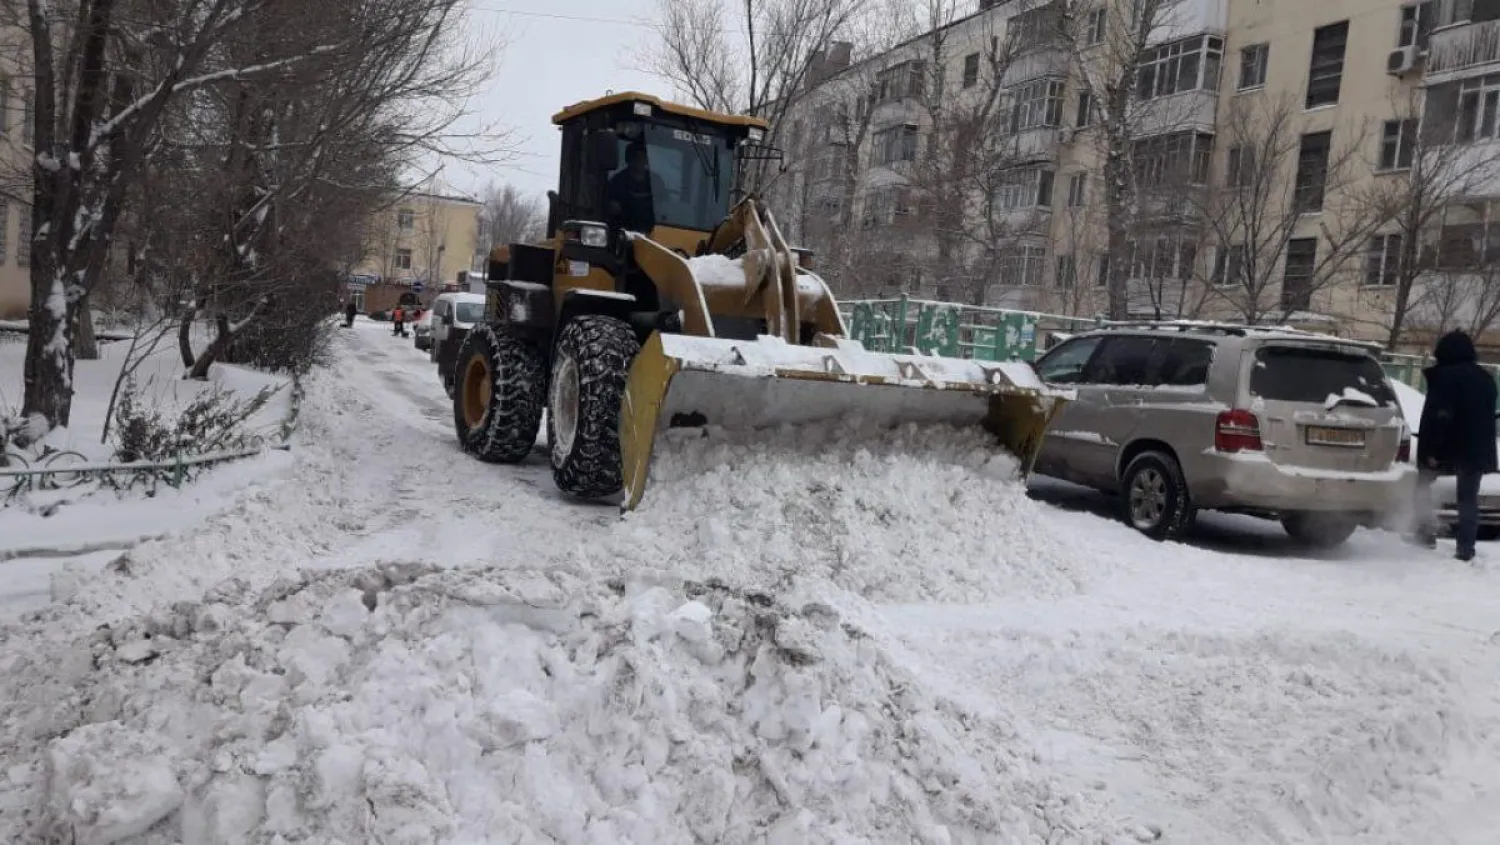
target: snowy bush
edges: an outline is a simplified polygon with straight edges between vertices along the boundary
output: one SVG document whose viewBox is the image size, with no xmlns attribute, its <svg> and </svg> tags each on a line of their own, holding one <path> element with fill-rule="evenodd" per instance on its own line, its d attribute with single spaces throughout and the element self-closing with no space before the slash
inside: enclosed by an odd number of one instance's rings
<svg viewBox="0 0 1500 845">
<path fill-rule="evenodd" d="M 132 377 L 124 383 L 115 412 L 114 444 L 116 459 L 122 462 L 151 461 L 167 461 L 179 457 L 248 448 L 256 444 L 260 437 L 245 430 L 247 421 L 267 404 L 278 388 L 264 388 L 248 399 L 240 399 L 216 385 L 200 395 L 184 408 L 174 421 L 166 421 L 158 410 L 142 403 L 142 395 Z"/>
<path fill-rule="evenodd" d="M 245 326 L 235 338 L 222 360 L 276 373 L 304 374 L 315 366 L 330 363 L 329 348 L 333 327 L 328 318 L 338 311 L 338 281 L 330 277 L 313 279 L 302 285 L 277 294 L 273 306 L 260 317 Z"/>
</svg>

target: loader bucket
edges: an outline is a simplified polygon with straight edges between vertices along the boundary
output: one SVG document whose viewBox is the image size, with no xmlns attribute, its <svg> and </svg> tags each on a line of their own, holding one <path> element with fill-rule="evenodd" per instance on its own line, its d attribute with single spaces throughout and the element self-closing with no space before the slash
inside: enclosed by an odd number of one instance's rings
<svg viewBox="0 0 1500 845">
<path fill-rule="evenodd" d="M 995 435 L 999 443 L 1018 458 L 1023 477 L 1029 473 L 1051 418 L 1072 395 L 1045 388 L 1024 364 L 996 363 L 950 358 L 872 353 L 855 341 L 836 339 L 826 345 L 798 346 L 767 336 L 751 341 L 656 333 L 649 337 L 632 363 L 623 396 L 620 426 L 625 510 L 636 508 L 646 487 L 656 438 L 662 430 L 678 425 L 709 425 L 738 430 L 803 424 L 858 415 L 892 427 L 907 423 L 981 426 Z"/>
</svg>

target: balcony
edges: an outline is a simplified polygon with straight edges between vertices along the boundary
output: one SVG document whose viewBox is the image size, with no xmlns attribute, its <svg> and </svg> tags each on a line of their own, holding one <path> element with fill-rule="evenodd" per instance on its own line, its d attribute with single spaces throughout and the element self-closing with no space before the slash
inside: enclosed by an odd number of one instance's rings
<svg viewBox="0 0 1500 845">
<path fill-rule="evenodd" d="M 1214 131 L 1219 94 L 1213 90 L 1191 90 L 1138 103 L 1134 106 L 1136 113 L 1133 121 L 1136 135 L 1142 137 L 1183 130 Z"/>
<path fill-rule="evenodd" d="M 1061 128 L 1040 127 L 1019 131 L 1009 137 L 1012 147 L 1009 151 L 1016 161 L 1056 161 L 1061 142 Z"/>
<path fill-rule="evenodd" d="M 1010 63 L 1004 70 L 1001 84 L 1006 88 L 1040 77 L 1053 76 L 1061 77 L 1066 75 L 1070 68 L 1071 55 L 1066 48 L 1060 47 L 1051 49 L 1044 48 L 1023 51 L 1012 59 Z"/>
<path fill-rule="evenodd" d="M 1444 154 L 1438 157 L 1452 169 L 1451 173 L 1434 174 L 1434 181 L 1445 186 L 1444 191 L 1459 201 L 1471 202 L 1500 200 L 1500 139 L 1484 139 L 1461 147 L 1456 156 Z"/>
<path fill-rule="evenodd" d="M 1424 83 L 1430 86 L 1500 71 L 1500 19 L 1473 23 L 1463 23 L 1436 30 L 1430 36 Z"/>
</svg>

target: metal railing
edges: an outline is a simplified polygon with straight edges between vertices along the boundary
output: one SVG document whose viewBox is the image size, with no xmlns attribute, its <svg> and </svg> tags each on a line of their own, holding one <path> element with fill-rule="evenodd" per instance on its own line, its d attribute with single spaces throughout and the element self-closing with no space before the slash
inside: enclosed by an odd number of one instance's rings
<svg viewBox="0 0 1500 845">
<path fill-rule="evenodd" d="M 1494 63 L 1500 63 L 1500 21 L 1485 21 L 1474 23 L 1463 23 L 1437 30 L 1430 35 L 1426 71 L 1427 75 L 1441 74 Z"/>
</svg>

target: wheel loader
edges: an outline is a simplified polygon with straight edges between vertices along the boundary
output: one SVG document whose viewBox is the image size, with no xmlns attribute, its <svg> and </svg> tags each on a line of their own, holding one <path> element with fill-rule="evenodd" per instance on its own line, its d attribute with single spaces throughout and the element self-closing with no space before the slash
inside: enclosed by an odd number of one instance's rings
<svg viewBox="0 0 1500 845">
<path fill-rule="evenodd" d="M 621 498 L 623 509 L 634 509 L 644 494 L 657 435 L 670 427 L 715 426 L 727 429 L 767 429 L 859 415 L 893 425 L 909 422 L 983 426 L 1019 458 L 1022 474 L 1028 472 L 1047 425 L 1066 396 L 1047 391 L 1023 365 L 872 352 L 850 338 L 835 297 L 811 267 L 810 252 L 789 247 L 768 210 L 752 195 L 737 196 L 737 177 L 746 161 L 776 155 L 764 139 L 769 126 L 759 118 L 710 112 L 627 91 L 570 106 L 552 117 L 561 134 L 561 179 L 550 200 L 545 241 L 507 245 L 492 252 L 486 287 L 485 321 L 470 331 L 454 363 L 453 419 L 461 447 L 481 460 L 516 464 L 531 454 L 545 414 L 553 481 L 564 494 L 581 499 Z"/>
</svg>

